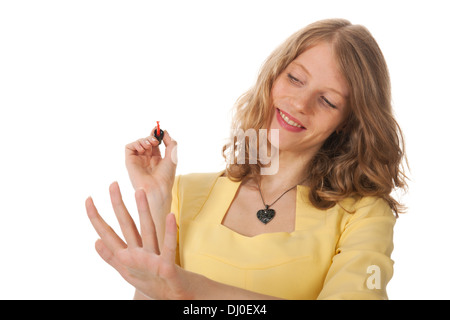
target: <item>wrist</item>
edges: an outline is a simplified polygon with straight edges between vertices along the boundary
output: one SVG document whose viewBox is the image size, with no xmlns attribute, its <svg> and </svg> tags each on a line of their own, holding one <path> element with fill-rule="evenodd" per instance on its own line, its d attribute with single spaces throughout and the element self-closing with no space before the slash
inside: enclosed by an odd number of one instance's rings
<svg viewBox="0 0 450 320">
<path fill-rule="evenodd" d="M 156 207 L 166 208 L 168 207 L 170 211 L 170 208 L 172 200 L 172 196 L 171 192 L 166 192 L 159 190 L 146 190 L 146 194 L 149 204 L 153 204 Z M 165 212 L 168 213 L 170 212 Z"/>
<path fill-rule="evenodd" d="M 214 285 L 214 281 L 211 280 L 203 275 L 187 271 L 186 272 L 188 273 L 189 289 L 186 293 L 185 300 L 202 300 L 217 299 L 217 297 L 213 297 L 215 290 L 213 289 Z"/>
</svg>

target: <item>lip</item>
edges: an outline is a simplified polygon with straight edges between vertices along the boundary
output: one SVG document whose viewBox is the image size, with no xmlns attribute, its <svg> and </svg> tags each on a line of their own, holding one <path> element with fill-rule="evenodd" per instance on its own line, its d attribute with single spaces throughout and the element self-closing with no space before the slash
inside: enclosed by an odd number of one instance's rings
<svg viewBox="0 0 450 320">
<path fill-rule="evenodd" d="M 279 123 L 282 127 L 289 131 L 294 132 L 301 132 L 306 130 L 306 129 L 301 122 L 296 119 L 283 110 L 283 114 L 293 121 L 301 125 L 304 128 L 298 128 L 300 127 L 293 126 L 285 122 L 282 118 L 280 114 L 280 109 L 278 108 L 276 108 L 276 116 Z"/>
</svg>

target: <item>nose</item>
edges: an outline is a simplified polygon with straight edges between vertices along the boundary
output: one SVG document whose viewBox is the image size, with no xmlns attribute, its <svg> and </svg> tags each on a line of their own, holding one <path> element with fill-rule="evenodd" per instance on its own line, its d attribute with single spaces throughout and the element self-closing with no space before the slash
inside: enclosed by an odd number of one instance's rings
<svg viewBox="0 0 450 320">
<path fill-rule="evenodd" d="M 307 92 L 308 91 L 302 91 L 304 92 L 300 93 L 293 97 L 291 102 L 296 111 L 299 113 L 306 115 L 312 114 L 314 109 L 313 108 L 313 103 L 312 95 Z"/>
</svg>

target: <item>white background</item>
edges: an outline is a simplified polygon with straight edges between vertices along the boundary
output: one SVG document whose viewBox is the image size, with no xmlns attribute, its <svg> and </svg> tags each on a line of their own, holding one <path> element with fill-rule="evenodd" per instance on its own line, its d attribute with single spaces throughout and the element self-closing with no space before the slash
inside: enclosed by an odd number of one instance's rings
<svg viewBox="0 0 450 320">
<path fill-rule="evenodd" d="M 395 274 L 387 289 L 391 299 L 449 299 L 450 210 L 448 205 L 449 111 L 450 106 L 449 79 L 450 73 L 448 35 L 450 28 L 445 1 L 242 1 L 0 1 L 0 299 L 130 299 L 134 289 L 97 256 L 93 246 L 97 237 L 85 214 L 84 201 L 91 194 L 100 211 L 113 226 L 117 227 L 109 200 L 108 185 L 115 180 L 119 182 L 130 209 L 135 213 L 134 195 L 124 165 L 124 145 L 147 135 L 157 119 L 178 142 L 179 165 L 176 174 L 217 171 L 225 166 L 220 152 L 230 125 L 230 110 L 236 99 L 254 83 L 258 70 L 271 51 L 295 31 L 318 19 L 340 17 L 367 26 L 378 42 L 390 67 L 395 113 L 405 134 L 411 170 L 410 192 L 403 198 L 410 210 L 398 219 L 395 232 Z"/>
</svg>

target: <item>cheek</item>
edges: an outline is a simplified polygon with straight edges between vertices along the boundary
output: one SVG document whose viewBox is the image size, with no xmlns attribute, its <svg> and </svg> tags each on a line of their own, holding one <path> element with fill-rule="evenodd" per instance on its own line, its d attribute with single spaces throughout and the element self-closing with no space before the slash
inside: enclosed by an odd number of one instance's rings
<svg viewBox="0 0 450 320">
<path fill-rule="evenodd" d="M 291 93 L 286 85 L 280 77 L 276 79 L 272 87 L 271 92 L 271 96 L 272 104 L 277 102 L 278 101 L 283 99 L 290 95 Z"/>
<path fill-rule="evenodd" d="M 279 92 L 278 93 L 279 89 L 280 83 L 279 77 L 278 79 L 277 77 L 273 83 L 271 90 L 271 95 L 272 97 L 276 97 L 277 96 Z"/>
<path fill-rule="evenodd" d="M 267 139 L 270 143 L 274 147 L 278 149 L 280 148 L 280 137 L 281 133 L 280 130 L 268 130 L 267 133 Z M 270 126 L 270 128 L 273 128 L 273 126 Z"/>
<path fill-rule="evenodd" d="M 321 117 L 317 119 L 316 119 L 315 123 L 316 125 L 312 128 L 313 130 L 309 133 L 315 137 L 316 135 L 319 140 L 326 140 L 331 134 L 337 130 L 341 122 L 341 121 L 340 117 L 332 117 L 328 116 L 326 117 Z"/>
</svg>

